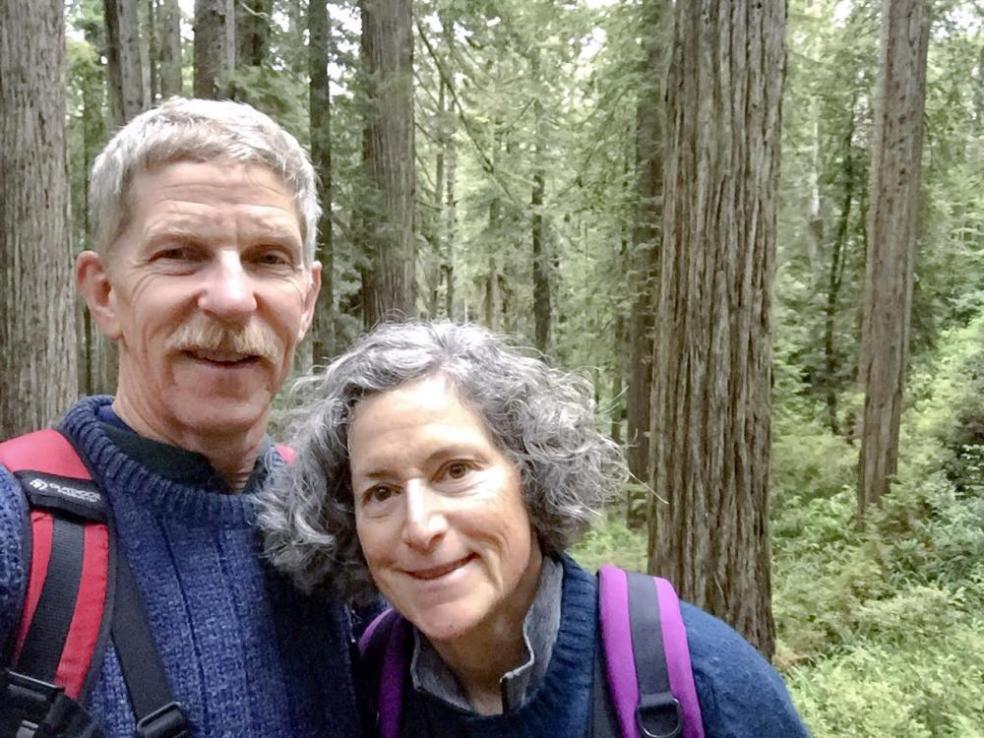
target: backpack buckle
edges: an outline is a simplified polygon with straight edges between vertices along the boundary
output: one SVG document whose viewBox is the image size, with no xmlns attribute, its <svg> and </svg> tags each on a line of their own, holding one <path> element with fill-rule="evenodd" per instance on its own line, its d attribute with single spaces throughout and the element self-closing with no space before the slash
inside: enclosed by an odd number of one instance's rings
<svg viewBox="0 0 984 738">
<path fill-rule="evenodd" d="M 102 734 L 97 725 L 77 702 L 65 694 L 63 687 L 28 676 L 7 668 L 0 675 L 0 734 L 29 738 L 45 736 L 78 736 L 82 738 L 96 738 Z"/>
<path fill-rule="evenodd" d="M 642 735 L 648 738 L 678 738 L 682 733 L 683 722 L 681 709 L 679 701 L 669 692 L 642 695 L 636 711 L 636 721 Z"/>
<path fill-rule="evenodd" d="M 141 738 L 188 738 L 187 721 L 179 703 L 175 702 L 170 702 L 139 720 L 136 727 L 136 737 Z"/>
</svg>

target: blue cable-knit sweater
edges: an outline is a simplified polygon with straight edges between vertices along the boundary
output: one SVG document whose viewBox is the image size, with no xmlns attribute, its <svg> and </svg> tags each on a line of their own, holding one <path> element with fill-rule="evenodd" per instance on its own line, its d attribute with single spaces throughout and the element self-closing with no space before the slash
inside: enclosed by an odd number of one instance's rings
<svg viewBox="0 0 984 738">
<path fill-rule="evenodd" d="M 597 580 L 565 556 L 560 626 L 545 676 L 517 708 L 498 715 L 484 716 L 458 708 L 428 692 L 415 690 L 408 672 L 404 681 L 401 735 L 407 738 L 562 738 L 590 736 L 595 647 L 598 628 Z M 751 645 L 723 622 L 687 603 L 681 603 L 706 738 L 808 738 L 780 676 Z M 373 715 L 378 691 L 378 663 L 363 664 L 367 714 Z"/>
<path fill-rule="evenodd" d="M 59 426 L 77 448 L 110 503 L 119 542 L 135 574 L 150 625 L 175 696 L 189 716 L 192 736 L 204 738 L 291 738 L 359 735 L 351 672 L 349 628 L 346 612 L 338 605 L 303 596 L 261 560 L 259 538 L 254 528 L 254 503 L 250 488 L 241 494 L 223 494 L 155 473 L 123 451 L 99 417 L 111 398 L 86 398 L 69 411 Z M 16 480 L 0 466 L 0 644 L 19 622 L 26 577 L 23 543 L 25 517 Z M 110 644 L 86 706 L 104 722 L 107 738 L 131 738 L 135 725 L 117 655 Z M 271 446 L 263 462 L 272 466 L 283 463 Z"/>
</svg>

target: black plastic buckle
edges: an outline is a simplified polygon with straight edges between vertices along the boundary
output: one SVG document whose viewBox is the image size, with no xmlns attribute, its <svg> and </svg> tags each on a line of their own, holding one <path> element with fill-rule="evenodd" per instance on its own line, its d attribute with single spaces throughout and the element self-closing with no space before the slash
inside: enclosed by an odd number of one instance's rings
<svg viewBox="0 0 984 738">
<path fill-rule="evenodd" d="M 178 702 L 172 702 L 165 705 L 146 716 L 137 723 L 136 734 L 138 738 L 187 738 L 189 734 L 187 728 L 187 720 Z"/>
<path fill-rule="evenodd" d="M 66 695 L 63 687 L 28 676 L 9 668 L 0 673 L 0 736 L 15 736 L 19 738 L 48 738 L 69 736 L 73 738 L 100 738 L 102 734 L 100 727 L 76 701 Z"/>
<path fill-rule="evenodd" d="M 648 738 L 678 738 L 682 734 L 683 724 L 682 713 L 679 701 L 669 692 L 642 695 L 640 702 L 636 710 L 636 720 L 642 735 Z"/>
</svg>

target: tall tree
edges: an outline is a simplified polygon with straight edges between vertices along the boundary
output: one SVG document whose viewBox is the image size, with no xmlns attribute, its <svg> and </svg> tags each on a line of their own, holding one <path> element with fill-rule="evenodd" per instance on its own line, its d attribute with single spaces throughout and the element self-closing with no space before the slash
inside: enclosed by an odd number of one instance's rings
<svg viewBox="0 0 984 738">
<path fill-rule="evenodd" d="M 229 95 L 229 81 L 234 70 L 236 50 L 235 28 L 236 30 L 235 0 L 196 0 L 195 5 L 194 32 L 194 93 L 196 97 L 207 98 L 223 98 Z"/>
<path fill-rule="evenodd" d="M 655 352 L 651 457 L 657 497 L 651 505 L 649 567 L 673 579 L 681 595 L 727 621 L 768 656 L 774 651 L 774 626 L 771 610 L 767 504 L 770 436 L 771 325 L 770 304 L 776 245 L 776 193 L 779 168 L 780 114 L 784 66 L 785 0 L 707 0 L 675 4 L 673 47 L 667 101 L 663 226 Z"/>
<path fill-rule="evenodd" d="M 651 484 L 648 471 L 653 358 L 653 318 L 657 288 L 659 224 L 663 173 L 661 156 L 663 127 L 662 90 L 667 56 L 661 43 L 665 0 L 645 0 L 642 7 L 642 23 L 645 30 L 642 36 L 643 57 L 639 77 L 639 92 L 636 115 L 636 208 L 630 273 L 631 277 L 632 299 L 628 324 L 629 371 L 627 404 L 627 459 L 632 475 L 641 482 Z M 644 521 L 638 519 L 639 506 L 628 504 L 629 525 L 641 525 Z"/>
<path fill-rule="evenodd" d="M 247 66 L 260 66 L 268 56 L 270 41 L 270 23 L 274 0 L 240 0 L 236 5 L 236 68 Z M 312 0 L 311 5 L 317 4 Z M 314 46 L 313 40 L 310 46 Z"/>
<path fill-rule="evenodd" d="M 550 255 L 547 248 L 544 225 L 545 165 L 545 130 L 544 109 L 541 92 L 536 92 L 533 99 L 534 123 L 533 180 L 531 194 L 531 224 L 533 291 L 533 300 L 535 344 L 540 351 L 547 351 L 550 339 L 551 317 Z M 542 87 L 539 49 L 534 46 L 530 52 L 531 81 L 538 87 Z"/>
<path fill-rule="evenodd" d="M 183 94 L 181 32 L 180 26 L 181 14 L 177 0 L 159 0 L 156 16 L 157 41 L 160 88 L 162 98 Z"/>
<path fill-rule="evenodd" d="M 115 124 L 121 126 L 150 106 L 149 79 L 147 75 L 146 64 L 147 54 L 140 30 L 140 21 L 137 0 L 104 0 L 104 9 L 107 38 L 108 73 L 110 106 Z"/>
<path fill-rule="evenodd" d="M 923 0 L 882 0 L 879 76 L 877 85 L 869 188 L 868 235 L 859 376 L 865 394 L 858 487 L 859 517 L 886 492 L 896 471 L 901 410 L 907 362 L 913 289 L 913 267 L 917 234 L 927 54 L 930 17 Z"/>
<path fill-rule="evenodd" d="M 68 220 L 69 190 L 65 140 L 65 56 L 64 3 L 60 0 L 30 3 L 0 2 L 0 286 L 0 437 L 4 438 L 49 424 L 77 397 L 74 302 L 71 289 L 72 273 Z"/>
<path fill-rule="evenodd" d="M 321 201 L 323 210 L 318 227 L 316 257 L 322 264 L 321 290 L 312 325 L 312 351 L 314 363 L 322 362 L 334 354 L 334 256 L 332 238 L 332 169 L 330 81 L 328 73 L 330 28 L 326 0 L 311 0 L 308 10 L 309 36 L 309 100 L 311 151 L 312 161 L 321 183 Z"/>
<path fill-rule="evenodd" d="M 361 215 L 369 261 L 363 272 L 363 316 L 365 325 L 370 326 L 385 318 L 405 318 L 414 316 L 415 290 L 414 276 L 415 254 L 413 213 L 415 188 L 412 0 L 361 0 L 360 5 L 362 20 L 361 48 L 365 73 L 365 94 L 364 167 L 368 190 Z"/>
</svg>

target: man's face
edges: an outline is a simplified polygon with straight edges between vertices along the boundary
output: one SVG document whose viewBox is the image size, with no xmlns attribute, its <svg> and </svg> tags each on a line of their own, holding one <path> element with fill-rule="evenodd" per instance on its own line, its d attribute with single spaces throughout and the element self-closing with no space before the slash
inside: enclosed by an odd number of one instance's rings
<svg viewBox="0 0 984 738">
<path fill-rule="evenodd" d="M 265 167 L 223 160 L 205 163 L 177 162 L 135 176 L 129 191 L 130 219 L 105 262 L 105 317 L 100 327 L 120 345 L 119 383 L 116 403 L 156 437 L 179 445 L 189 434 L 226 435 L 263 431 L 272 399 L 290 370 L 295 347 L 309 325 L 320 282 L 320 265 L 305 266 L 299 221 L 293 198 L 280 177 Z"/>
</svg>

